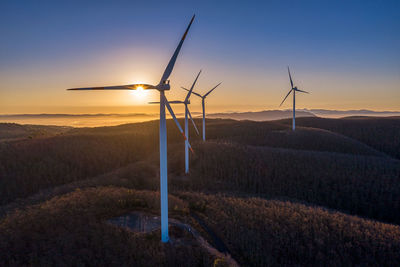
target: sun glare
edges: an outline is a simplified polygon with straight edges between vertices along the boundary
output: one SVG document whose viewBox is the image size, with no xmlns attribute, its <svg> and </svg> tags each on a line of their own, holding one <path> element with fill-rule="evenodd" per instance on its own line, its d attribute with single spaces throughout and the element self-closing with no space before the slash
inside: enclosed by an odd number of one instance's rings
<svg viewBox="0 0 400 267">
<path fill-rule="evenodd" d="M 140 101 L 141 100 L 143 100 L 147 95 L 147 91 L 141 86 L 140 86 L 135 89 L 137 90 L 132 90 L 131 93 L 134 98 Z"/>
</svg>

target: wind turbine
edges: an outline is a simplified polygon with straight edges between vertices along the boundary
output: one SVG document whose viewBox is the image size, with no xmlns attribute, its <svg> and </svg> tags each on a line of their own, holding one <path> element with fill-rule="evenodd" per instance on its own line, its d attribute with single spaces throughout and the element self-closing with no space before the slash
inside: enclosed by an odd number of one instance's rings
<svg viewBox="0 0 400 267">
<path fill-rule="evenodd" d="M 295 131 L 295 91 L 309 94 L 308 92 L 298 89 L 297 87 L 293 85 L 293 83 L 289 67 L 288 68 L 288 72 L 290 80 L 291 85 L 291 89 L 290 90 L 281 103 L 280 106 L 282 106 L 282 105 L 291 92 L 293 91 L 293 115 L 292 126 L 292 130 Z"/>
<path fill-rule="evenodd" d="M 73 88 L 67 90 L 135 90 L 139 88 L 146 89 L 154 89 L 160 91 L 160 116 L 159 139 L 160 145 L 159 149 L 160 155 L 160 184 L 161 206 L 161 238 L 162 242 L 168 242 L 169 238 L 168 231 L 168 191 L 167 187 L 168 183 L 167 170 L 167 140 L 166 121 L 165 106 L 168 109 L 179 129 L 183 133 L 178 121 L 172 109 L 165 96 L 165 91 L 170 90 L 169 77 L 172 72 L 175 63 L 183 43 L 192 24 L 195 17 L 194 14 L 191 20 L 164 72 L 159 83 L 157 85 L 143 84 L 135 84 L 112 86 L 81 88 Z"/>
<path fill-rule="evenodd" d="M 206 139 L 205 126 L 205 100 L 208 95 L 222 83 L 220 83 L 218 84 L 205 94 L 203 95 L 201 95 L 195 92 L 191 92 L 195 95 L 201 98 L 202 100 L 202 111 L 203 115 L 202 126 L 202 131 L 203 141 L 207 140 Z M 181 88 L 187 91 L 189 91 L 189 90 L 183 87 Z"/>
<path fill-rule="evenodd" d="M 201 74 L 201 70 L 200 70 L 191 87 L 184 100 L 185 101 L 168 101 L 168 103 L 173 104 L 184 104 L 185 108 L 185 130 L 184 134 L 186 138 L 185 141 L 185 174 L 189 174 L 189 149 L 191 149 L 192 150 L 189 143 L 189 137 L 188 116 L 192 122 L 197 134 L 199 134 L 199 132 L 190 112 L 188 106 L 190 103 L 190 98 L 191 94 L 200 74 Z M 151 104 L 156 104 L 160 102 L 158 102 L 148 102 Z"/>
</svg>

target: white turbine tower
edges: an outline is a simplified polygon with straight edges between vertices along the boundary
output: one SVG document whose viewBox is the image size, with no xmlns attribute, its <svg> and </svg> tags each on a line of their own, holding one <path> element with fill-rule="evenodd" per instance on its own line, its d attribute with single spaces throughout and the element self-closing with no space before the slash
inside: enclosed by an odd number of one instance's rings
<svg viewBox="0 0 400 267">
<path fill-rule="evenodd" d="M 195 92 L 191 92 L 195 95 L 201 98 L 202 100 L 202 133 L 203 141 L 207 140 L 206 139 L 205 126 L 205 100 L 208 95 L 222 83 L 219 83 L 213 88 L 205 94 L 203 96 Z M 182 87 L 184 90 L 189 91 L 189 90 L 183 87 Z"/>
<path fill-rule="evenodd" d="M 291 92 L 293 91 L 293 112 L 292 127 L 293 132 L 295 129 L 295 94 L 296 90 L 298 92 L 307 93 L 308 95 L 308 92 L 301 90 L 296 87 L 294 87 L 289 67 L 288 68 L 288 72 L 290 80 L 291 85 L 291 89 L 290 90 L 281 103 L 280 106 L 282 106 L 282 105 Z"/>
<path fill-rule="evenodd" d="M 185 141 L 185 174 L 189 174 L 189 149 L 191 149 L 189 141 L 189 137 L 188 116 L 192 122 L 197 134 L 199 134 L 199 132 L 190 112 L 188 106 L 190 103 L 190 96 L 201 72 L 201 70 L 200 70 L 191 87 L 184 100 L 185 101 L 168 101 L 169 104 L 184 104 L 185 106 L 185 130 L 184 134 L 186 138 Z M 160 102 L 158 102 L 150 102 L 150 104 L 156 104 Z"/>
<path fill-rule="evenodd" d="M 134 84 L 114 86 L 98 87 L 67 89 L 70 90 L 136 90 L 137 88 L 150 89 L 154 89 L 160 91 L 160 122 L 159 133 L 160 145 L 159 149 L 160 153 L 160 184 L 161 206 L 161 238 L 162 242 L 168 242 L 169 238 L 168 231 L 168 191 L 167 187 L 168 183 L 167 172 L 167 141 L 166 120 L 165 107 L 167 107 L 182 134 L 183 132 L 179 124 L 174 113 L 165 96 L 165 90 L 170 90 L 169 77 L 173 69 L 174 65 L 187 34 L 195 17 L 194 14 L 175 51 L 166 68 L 158 85 L 142 84 Z"/>
</svg>

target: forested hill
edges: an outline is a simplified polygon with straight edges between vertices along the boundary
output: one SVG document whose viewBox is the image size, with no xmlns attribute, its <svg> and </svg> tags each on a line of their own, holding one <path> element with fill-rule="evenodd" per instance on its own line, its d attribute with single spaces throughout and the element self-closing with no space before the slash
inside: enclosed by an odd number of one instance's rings
<svg viewBox="0 0 400 267">
<path fill-rule="evenodd" d="M 381 265 L 398 266 L 400 262 L 400 214 L 396 211 L 400 209 L 399 117 L 326 119 L 311 117 L 297 119 L 296 132 L 291 131 L 291 119 L 261 122 L 220 119 L 207 119 L 207 142 L 203 142 L 190 126 L 190 139 L 194 152 L 190 157 L 191 175 L 184 175 L 184 141 L 173 121 L 168 120 L 168 159 L 170 206 L 170 216 L 192 226 L 213 246 L 217 239 L 238 263 L 245 266 L 288 265 L 304 266 L 317 265 Z M 0 265 L 100 265 L 104 263 L 111 265 L 182 265 L 181 258 L 192 265 L 208 266 L 226 264 L 229 260 L 203 249 L 191 235 L 173 227 L 171 231 L 172 243 L 165 245 L 159 243 L 159 231 L 146 234 L 133 233 L 105 223 L 108 219 L 134 211 L 146 212 L 152 216 L 159 215 L 159 183 L 158 120 L 110 127 L 78 128 L 0 124 L 0 129 L 11 129 L 0 138 Z M 199 127 L 202 120 L 194 119 Z"/>
</svg>

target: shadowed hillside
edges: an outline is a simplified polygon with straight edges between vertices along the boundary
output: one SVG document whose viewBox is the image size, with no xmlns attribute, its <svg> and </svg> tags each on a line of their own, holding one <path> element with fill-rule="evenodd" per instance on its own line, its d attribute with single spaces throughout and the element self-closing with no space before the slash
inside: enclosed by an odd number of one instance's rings
<svg viewBox="0 0 400 267">
<path fill-rule="evenodd" d="M 212 139 L 228 141 L 245 145 L 265 146 L 306 150 L 324 151 L 346 153 L 361 155 L 385 156 L 385 154 L 374 149 L 359 141 L 331 131 L 316 128 L 306 127 L 298 127 L 294 132 L 286 126 L 275 122 L 262 122 L 244 121 L 239 123 L 235 121 L 231 122 L 211 123 L 208 130 L 208 137 Z"/>
<path fill-rule="evenodd" d="M 9 142 L 0 143 L 0 169 L 4 176 L 0 181 L 1 201 L 5 203 L 18 197 L 25 197 L 42 189 L 98 175 L 142 159 L 158 150 L 157 122 L 151 122 L 143 124 L 118 126 L 114 127 L 85 128 L 73 129 L 61 135 L 47 138 L 33 139 L 25 139 Z M 174 127 L 173 122 L 169 121 L 170 135 L 170 141 L 175 142 L 183 139 Z"/>
<path fill-rule="evenodd" d="M 261 147 L 252 147 L 240 145 L 208 142 L 206 145 L 196 146 L 196 158 L 192 161 L 193 169 L 191 177 L 191 185 L 197 190 L 206 189 L 214 192 L 223 191 L 241 192 L 261 196 L 290 198 L 317 204 L 384 221 L 400 223 L 400 216 L 392 210 L 400 210 L 400 164 L 398 160 L 376 157 L 334 153 L 302 151 L 288 149 Z"/>
<path fill-rule="evenodd" d="M 362 219 L 337 212 L 330 212 L 320 208 L 307 206 L 294 203 L 253 198 L 237 198 L 186 193 L 179 196 L 189 202 L 189 207 L 201 216 L 216 233 L 228 244 L 228 248 L 241 264 L 251 266 L 313 266 L 317 265 L 322 266 L 332 265 L 339 266 L 364 265 L 397 265 L 400 260 L 398 252 L 400 248 L 400 227 Z"/>
<path fill-rule="evenodd" d="M 299 118 L 296 122 L 297 126 L 312 127 L 329 130 L 333 132 L 339 133 L 362 142 L 378 150 L 400 159 L 400 117 L 385 117 L 381 118 L 371 117 L 350 117 L 339 119 L 309 118 Z M 281 122 L 287 125 L 291 124 L 291 120 L 282 120 Z"/>
<path fill-rule="evenodd" d="M 264 110 L 266 111 L 252 112 L 244 112 L 222 113 L 218 113 L 208 114 L 207 117 L 210 118 L 229 119 L 242 120 L 263 121 L 267 121 L 283 119 L 292 117 L 292 110 Z M 316 117 L 312 112 L 298 110 L 300 111 L 296 111 L 296 116 L 301 117 Z"/>
</svg>

